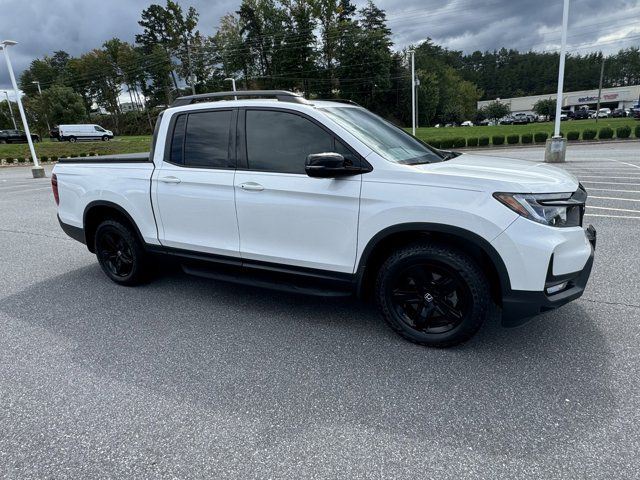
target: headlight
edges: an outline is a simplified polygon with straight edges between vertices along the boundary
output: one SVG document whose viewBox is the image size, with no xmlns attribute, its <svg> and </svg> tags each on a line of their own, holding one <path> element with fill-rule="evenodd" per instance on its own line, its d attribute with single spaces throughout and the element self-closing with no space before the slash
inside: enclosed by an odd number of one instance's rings
<svg viewBox="0 0 640 480">
<path fill-rule="evenodd" d="M 518 214 L 528 219 L 545 225 L 557 227 L 572 227 L 581 226 L 586 199 L 586 192 L 582 186 L 574 193 L 541 194 L 493 193 L 494 198 Z"/>
</svg>

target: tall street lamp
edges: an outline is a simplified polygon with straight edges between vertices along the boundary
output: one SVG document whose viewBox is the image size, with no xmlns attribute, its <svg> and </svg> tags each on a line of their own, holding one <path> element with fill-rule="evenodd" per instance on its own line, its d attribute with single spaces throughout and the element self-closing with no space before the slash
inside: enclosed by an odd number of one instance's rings
<svg viewBox="0 0 640 480">
<path fill-rule="evenodd" d="M 22 121 L 25 133 L 34 165 L 32 168 L 32 172 L 33 178 L 41 178 L 45 176 L 44 168 L 39 165 L 25 113 L 16 80 L 13 70 L 8 51 L 10 46 L 15 46 L 17 42 L 10 40 L 0 41 L 0 48 L 3 50 L 9 73 Z"/>
<path fill-rule="evenodd" d="M 39 81 L 33 81 L 30 83 L 35 84 L 36 84 L 38 89 L 39 95 L 42 96 L 42 92 L 41 88 L 40 83 Z M 47 127 L 47 130 L 50 131 L 50 126 L 49 124 L 47 115 L 45 113 L 45 119 Z"/>
<path fill-rule="evenodd" d="M 415 52 L 413 49 L 408 52 L 411 56 L 411 76 L 412 94 L 411 98 L 412 108 L 412 133 L 415 137 L 416 133 L 416 91 L 415 68 Z"/>
<path fill-rule="evenodd" d="M 232 83 L 232 88 L 235 93 L 236 89 L 236 83 L 234 78 L 225 78 L 224 81 L 231 81 Z M 234 96 L 234 100 L 237 100 L 237 96 Z"/>
<path fill-rule="evenodd" d="M 5 90 L 4 92 L 5 94 L 7 103 L 9 108 L 10 114 L 13 124 L 14 130 L 18 129 L 17 128 L 17 127 L 13 111 L 9 97 L 8 91 Z"/>
</svg>

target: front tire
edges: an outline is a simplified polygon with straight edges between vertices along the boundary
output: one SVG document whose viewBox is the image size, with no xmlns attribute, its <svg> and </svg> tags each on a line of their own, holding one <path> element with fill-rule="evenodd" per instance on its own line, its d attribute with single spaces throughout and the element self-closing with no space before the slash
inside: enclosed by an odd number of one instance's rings
<svg viewBox="0 0 640 480">
<path fill-rule="evenodd" d="M 76 143 L 77 141 L 76 137 L 69 137 L 68 140 L 71 143 Z"/>
<path fill-rule="evenodd" d="M 146 282 L 148 273 L 146 253 L 132 228 L 116 220 L 106 220 L 100 224 L 96 230 L 94 247 L 99 264 L 106 275 L 117 284 L 130 286 Z"/>
<path fill-rule="evenodd" d="M 105 136 L 102 137 L 102 141 L 105 142 L 110 140 L 110 138 L 109 137 L 105 135 Z"/>
<path fill-rule="evenodd" d="M 436 242 L 424 241 L 403 248 L 392 254 L 383 264 L 378 273 L 375 294 L 378 305 L 387 324 L 397 333 L 411 342 L 430 347 L 449 347 L 465 342 L 476 333 L 485 319 L 491 301 L 487 279 L 474 261 L 462 252 Z"/>
</svg>

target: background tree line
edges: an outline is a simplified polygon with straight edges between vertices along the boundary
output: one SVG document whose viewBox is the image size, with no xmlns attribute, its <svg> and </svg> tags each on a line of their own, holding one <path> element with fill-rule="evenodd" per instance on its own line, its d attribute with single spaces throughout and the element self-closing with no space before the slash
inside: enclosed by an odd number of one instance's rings
<svg viewBox="0 0 640 480">
<path fill-rule="evenodd" d="M 49 124 L 88 121 L 100 123 L 120 134 L 149 133 L 157 110 L 170 104 L 178 96 L 194 91 L 200 93 L 230 89 L 229 77 L 235 78 L 240 89 L 292 89 L 310 98 L 340 98 L 354 101 L 402 125 L 410 124 L 411 79 L 407 50 L 394 50 L 385 13 L 371 1 L 358 10 L 350 0 L 242 0 L 238 10 L 222 17 L 213 36 L 202 35 L 198 28 L 198 12 L 192 7 L 185 10 L 173 0 L 164 5 L 154 4 L 143 10 L 138 22 L 141 28 L 133 44 L 115 38 L 76 58 L 60 50 L 40 59 L 35 59 L 21 77 L 20 86 L 26 95 L 25 103 L 31 119 L 41 132 Z M 415 46 L 419 124 L 424 126 L 440 122 L 458 122 L 475 117 L 477 100 L 554 92 L 559 58 L 557 53 L 508 50 L 465 53 L 441 47 L 427 40 Z M 597 86 L 603 56 L 600 52 L 568 56 L 565 79 L 565 90 L 591 89 Z M 629 48 L 606 57 L 605 87 L 640 84 L 640 48 Z M 0 128 L 9 128 L 11 121 L 0 103 Z M 123 113 L 120 99 L 125 96 L 133 111 Z M 39 95 L 34 81 L 40 82 L 43 94 Z"/>
</svg>

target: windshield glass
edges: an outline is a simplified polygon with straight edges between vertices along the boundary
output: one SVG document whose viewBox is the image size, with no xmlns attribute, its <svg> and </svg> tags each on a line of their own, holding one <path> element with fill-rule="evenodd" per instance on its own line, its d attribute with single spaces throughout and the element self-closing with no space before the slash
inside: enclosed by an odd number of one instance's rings
<svg viewBox="0 0 640 480">
<path fill-rule="evenodd" d="M 374 151 L 387 160 L 398 164 L 411 165 L 444 161 L 444 157 L 429 146 L 416 139 L 404 131 L 364 108 L 344 107 L 329 107 L 319 109 Z"/>
</svg>

